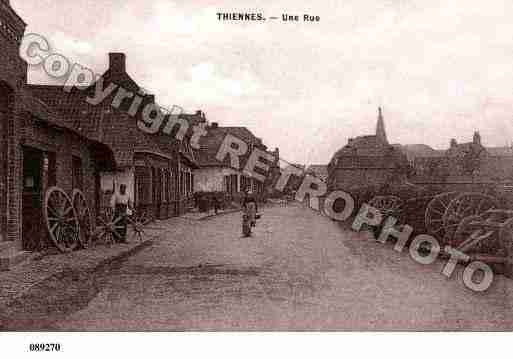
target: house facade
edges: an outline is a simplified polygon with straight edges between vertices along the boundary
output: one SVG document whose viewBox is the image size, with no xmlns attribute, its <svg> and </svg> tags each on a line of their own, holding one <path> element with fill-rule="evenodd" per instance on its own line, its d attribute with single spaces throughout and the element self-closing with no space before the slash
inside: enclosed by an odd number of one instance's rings
<svg viewBox="0 0 513 359">
<path fill-rule="evenodd" d="M 453 138 L 450 142 L 449 147 L 445 150 L 435 150 L 427 155 L 417 154 L 412 160 L 413 165 L 412 182 L 421 185 L 457 185 L 461 187 L 467 185 L 470 190 L 474 184 L 481 185 L 491 184 L 489 185 L 509 186 L 513 185 L 513 153 L 510 147 L 486 147 L 482 144 L 480 134 L 476 131 L 471 142 L 459 143 Z"/>
<path fill-rule="evenodd" d="M 375 135 L 359 136 L 355 138 L 349 139 L 347 145 L 336 152 L 328 166 L 328 173 L 327 182 L 329 190 L 344 190 L 348 191 L 366 186 L 380 186 L 396 182 L 399 183 L 406 181 L 408 162 L 406 155 L 399 149 L 388 142 L 382 112 L 380 107 L 379 111 Z"/>
<path fill-rule="evenodd" d="M 21 202 L 21 194 L 15 190 L 21 186 L 21 181 L 19 177 L 21 156 L 17 149 L 19 145 L 19 139 L 17 135 L 20 126 L 19 122 L 22 117 L 21 93 L 26 79 L 27 66 L 18 55 L 19 47 L 25 30 L 26 24 L 11 7 L 8 1 L 0 0 L 0 46 L 1 50 L 0 56 L 0 167 L 0 243 L 13 242 L 22 235 L 19 226 L 21 222 L 20 210 Z"/>
<path fill-rule="evenodd" d="M 27 83 L 27 65 L 19 56 L 19 49 L 26 25 L 11 7 L 8 1 L 0 0 L 0 7 L 0 86 L 0 262 L 2 269 L 24 251 L 37 251 L 48 246 L 48 238 L 42 212 L 44 196 L 47 189 L 57 185 L 70 195 L 74 188 L 82 190 L 88 203 L 92 205 L 99 192 L 99 172 L 116 168 L 113 152 L 104 144 L 89 138 L 68 125 L 68 121 L 57 112 L 53 110 L 51 105 L 33 95 Z"/>
<path fill-rule="evenodd" d="M 95 84 L 85 90 L 73 89 L 64 94 L 61 88 L 51 86 L 31 85 L 31 90 L 34 96 L 53 104 L 54 109 L 62 113 L 71 127 L 89 137 L 106 144 L 113 150 L 117 165 L 115 170 L 101 172 L 100 177 L 101 195 L 97 205 L 101 211 L 109 206 L 109 200 L 113 192 L 118 190 L 121 184 L 127 185 L 127 191 L 134 200 L 136 210 L 145 213 L 149 218 L 164 219 L 183 214 L 188 207 L 187 203 L 192 197 L 192 168 L 198 167 L 188 147 L 187 137 L 180 141 L 172 136 L 158 133 L 150 134 L 140 129 L 137 123 L 141 118 L 144 107 L 149 104 L 156 105 L 154 96 L 146 93 L 132 78 L 126 71 L 126 56 L 122 53 L 109 53 L 109 68 L 101 77 L 104 87 L 114 84 L 117 88 L 99 104 L 92 104 L 87 100 L 94 97 Z M 118 99 L 121 91 L 129 92 L 141 98 L 141 104 L 136 111 L 130 110 L 135 96 Z"/>
<path fill-rule="evenodd" d="M 218 123 L 212 123 L 206 129 L 208 134 L 200 139 L 200 149 L 196 152 L 200 168 L 194 171 L 194 192 L 222 192 L 234 199 L 238 198 L 243 191 L 250 189 L 258 196 L 266 196 L 271 184 L 269 181 L 262 182 L 243 171 L 245 165 L 253 149 L 257 148 L 263 151 L 267 151 L 267 146 L 264 145 L 261 139 L 257 137 L 245 127 L 229 127 L 219 126 Z M 232 168 L 228 156 L 223 161 L 219 161 L 216 156 L 227 134 L 233 136 L 245 142 L 248 146 L 248 150 L 246 154 L 240 157 L 240 169 Z M 275 159 L 275 163 L 269 163 L 270 168 L 270 172 L 278 166 L 279 156 L 279 150 L 275 148 L 275 151 L 271 152 Z"/>
</svg>

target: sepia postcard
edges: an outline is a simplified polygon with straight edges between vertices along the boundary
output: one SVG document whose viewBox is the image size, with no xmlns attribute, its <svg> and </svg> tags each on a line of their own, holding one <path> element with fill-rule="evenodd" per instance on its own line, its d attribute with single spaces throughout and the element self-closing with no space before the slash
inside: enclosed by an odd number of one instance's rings
<svg viewBox="0 0 513 359">
<path fill-rule="evenodd" d="M 263 2 L 226 0 L 101 0 L 0 0 L 0 332 L 5 333 L 58 333 L 223 332 L 511 332 L 513 324 L 513 1 L 335 0 L 317 2 L 284 0 Z M 67 344 L 62 340 L 29 340 L 23 352 L 62 352 Z"/>
</svg>

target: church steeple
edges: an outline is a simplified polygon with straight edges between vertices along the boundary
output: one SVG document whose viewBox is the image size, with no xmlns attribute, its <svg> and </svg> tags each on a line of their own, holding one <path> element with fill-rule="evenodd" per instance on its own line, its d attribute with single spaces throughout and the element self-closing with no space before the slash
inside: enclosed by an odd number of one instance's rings
<svg viewBox="0 0 513 359">
<path fill-rule="evenodd" d="M 381 106 L 378 109 L 378 119 L 376 129 L 376 135 L 377 139 L 381 141 L 383 143 L 388 144 L 384 122 Z"/>
</svg>

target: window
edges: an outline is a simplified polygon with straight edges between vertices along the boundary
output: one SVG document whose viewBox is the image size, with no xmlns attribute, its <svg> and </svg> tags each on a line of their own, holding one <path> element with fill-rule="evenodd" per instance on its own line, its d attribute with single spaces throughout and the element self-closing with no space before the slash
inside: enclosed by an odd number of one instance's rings
<svg viewBox="0 0 513 359">
<path fill-rule="evenodd" d="M 223 180 L 224 184 L 224 188 L 226 193 L 230 193 L 229 182 L 229 176 L 224 176 Z"/>
<path fill-rule="evenodd" d="M 180 193 L 182 197 L 183 195 L 184 197 L 185 193 L 184 173 L 183 171 L 180 171 Z"/>
<path fill-rule="evenodd" d="M 161 194 L 163 204 L 168 202 L 168 194 L 167 187 L 168 187 L 166 170 L 165 169 L 161 169 L 160 171 L 162 187 L 161 185 Z"/>
<path fill-rule="evenodd" d="M 238 184 L 238 178 L 237 174 L 233 174 L 235 175 L 231 175 L 231 193 L 235 193 L 239 191 Z"/>
<path fill-rule="evenodd" d="M 171 171 L 170 170 L 169 177 L 169 195 L 170 201 L 174 201 L 175 199 L 175 177 L 173 172 Z"/>
<path fill-rule="evenodd" d="M 224 177 L 225 185 L 225 189 L 227 193 L 233 193 L 237 192 L 237 175 L 228 175 Z"/>
<path fill-rule="evenodd" d="M 137 166 L 135 169 L 136 196 L 136 202 L 139 206 L 139 204 L 147 204 L 150 200 L 149 192 L 150 188 L 149 173 L 149 168 Z"/>
<path fill-rule="evenodd" d="M 157 203 L 157 197 L 158 192 L 157 187 L 158 186 L 157 179 L 157 173 L 156 168 L 151 167 L 152 179 L 152 203 L 155 204 Z"/>
<path fill-rule="evenodd" d="M 186 195 L 189 196 L 190 192 L 190 174 L 189 172 L 185 172 L 186 189 Z"/>
<path fill-rule="evenodd" d="M 193 192 L 193 188 L 192 173 L 190 172 L 188 172 L 188 195 L 190 196 Z"/>
<path fill-rule="evenodd" d="M 83 187 L 82 162 L 80 157 L 73 156 L 72 159 L 72 188 L 74 189 L 78 189 L 83 190 Z"/>
</svg>

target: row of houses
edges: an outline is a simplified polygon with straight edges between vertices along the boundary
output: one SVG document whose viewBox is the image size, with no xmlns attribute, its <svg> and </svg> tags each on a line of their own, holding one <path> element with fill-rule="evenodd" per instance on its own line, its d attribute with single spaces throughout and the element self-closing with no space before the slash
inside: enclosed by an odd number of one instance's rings
<svg viewBox="0 0 513 359">
<path fill-rule="evenodd" d="M 136 124 L 142 115 L 141 110 L 129 115 L 130 102 L 123 101 L 117 106 L 112 106 L 115 94 L 111 95 L 99 104 L 93 105 L 86 100 L 94 95 L 94 85 L 84 90 L 73 88 L 64 91 L 62 86 L 28 84 L 27 79 L 27 65 L 18 54 L 26 25 L 6 0 L 0 0 L 0 127 L 0 258 L 22 251 L 38 251 L 48 244 L 42 213 L 44 194 L 51 186 L 58 186 L 70 195 L 74 189 L 82 190 L 95 219 L 104 210 L 112 193 L 122 184 L 126 184 L 138 210 L 144 211 L 153 218 L 164 219 L 182 214 L 193 207 L 194 192 L 219 191 L 234 195 L 250 187 L 257 192 L 264 193 L 266 185 L 231 167 L 228 161 L 218 161 L 215 155 L 226 134 L 231 134 L 243 140 L 251 147 L 268 150 L 261 140 L 245 127 L 225 127 L 209 122 L 202 111 L 180 115 L 180 120 L 170 134 L 150 134 L 140 130 Z M 109 68 L 102 76 L 104 83 L 113 83 L 140 96 L 143 104 L 156 104 L 155 96 L 147 93 L 127 71 L 127 59 L 124 53 L 109 53 Z M 199 150 L 191 147 L 192 127 L 202 122 L 206 127 L 207 135 L 201 138 Z M 188 129 L 182 139 L 175 136 L 185 122 Z M 272 154 L 279 155 L 277 148 Z"/>
<path fill-rule="evenodd" d="M 449 190 L 473 189 L 480 186 L 490 185 L 499 189 L 513 185 L 513 147 L 487 147 L 482 144 L 480 133 L 476 131 L 471 142 L 458 143 L 455 139 L 451 140 L 447 149 L 441 150 L 436 150 L 425 144 L 402 145 L 398 144 L 390 144 L 387 137 L 383 115 L 379 108 L 375 134 L 360 136 L 349 139 L 347 144 L 335 153 L 328 166 L 311 169 L 315 172 L 326 174 L 326 182 L 330 190 L 352 190 L 367 186 L 375 187 L 406 184 L 413 184 L 426 187 L 431 186 L 438 187 Z"/>
</svg>

